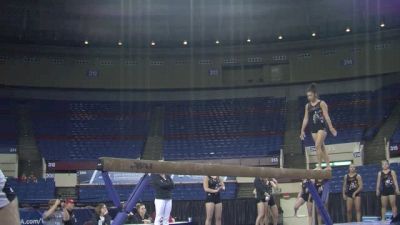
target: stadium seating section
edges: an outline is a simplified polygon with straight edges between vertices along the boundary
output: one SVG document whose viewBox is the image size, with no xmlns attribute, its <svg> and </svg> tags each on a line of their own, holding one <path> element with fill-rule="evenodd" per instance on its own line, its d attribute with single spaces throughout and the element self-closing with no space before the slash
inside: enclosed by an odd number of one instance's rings
<svg viewBox="0 0 400 225">
<path fill-rule="evenodd" d="M 256 157 L 274 155 L 278 154 L 283 144 L 283 137 L 285 125 L 285 121 L 286 103 L 285 98 L 253 98 L 249 99 L 221 100 L 169 102 L 165 104 L 164 139 L 164 156 L 166 160 L 183 160 L 194 159 Z"/>
<path fill-rule="evenodd" d="M 8 182 L 15 191 L 18 197 L 20 203 L 47 203 L 49 199 L 55 198 L 55 183 L 54 179 L 47 178 L 49 179 L 38 179 L 37 182 L 22 182 L 17 179 L 8 179 Z"/>
<path fill-rule="evenodd" d="M 143 103 L 112 102 L 81 102 L 59 101 L 31 101 L 33 127 L 37 142 L 42 155 L 45 159 L 54 161 L 61 160 L 95 160 L 101 156 L 138 158 L 142 153 L 148 127 L 148 118 L 149 108 Z"/>
<path fill-rule="evenodd" d="M 187 101 L 177 101 L 150 103 L 140 102 L 114 102 L 35 100 L 28 101 L 34 132 L 40 152 L 47 161 L 94 160 L 101 156 L 136 158 L 140 157 L 143 151 L 150 124 L 149 118 L 154 105 L 164 107 L 163 154 L 165 160 L 222 159 L 227 158 L 252 158 L 278 155 L 283 146 L 286 115 L 286 98 L 261 97 L 258 98 Z M 400 90 L 396 84 L 374 91 L 370 91 L 324 95 L 320 97 L 328 103 L 331 117 L 339 133 L 337 138 L 328 137 L 326 143 L 331 144 L 353 142 L 359 142 L 370 139 L 375 135 L 382 123 L 389 115 L 400 96 Z M 1 100 L 0 113 L 0 121 L 2 125 L 0 129 L 0 149 L 9 149 L 16 146 L 17 140 L 17 114 L 15 110 L 15 102 L 8 100 Z M 306 99 L 302 96 L 299 100 L 299 116 L 303 116 Z M 304 142 L 306 146 L 314 145 L 309 134 Z M 399 128 L 391 141 L 399 140 Z"/>
<path fill-rule="evenodd" d="M 17 114 L 15 110 L 15 102 L 9 100 L 1 99 L 0 100 L 0 125 L 1 123 L 0 130 L 0 153 L 6 153 L 15 152 L 15 151 L 17 144 Z"/>
<path fill-rule="evenodd" d="M 173 200 L 205 200 L 206 196 L 201 183 L 195 183 L 191 184 L 177 184 L 173 192 Z M 110 200 L 105 189 L 105 186 L 101 185 L 87 186 L 81 185 L 83 186 L 79 186 L 79 202 L 109 202 Z M 233 199 L 236 197 L 237 187 L 237 183 L 226 183 L 226 191 L 222 192 L 221 197 L 223 199 Z M 116 191 L 118 192 L 121 200 L 126 201 L 133 190 L 134 186 L 124 185 L 125 186 L 115 186 Z M 154 201 L 154 194 L 153 190 L 150 185 L 149 188 L 146 188 L 140 199 L 142 201 Z"/>
<path fill-rule="evenodd" d="M 335 138 L 329 135 L 326 141 L 326 144 L 333 144 L 353 142 L 359 142 L 372 139 L 379 129 L 382 123 L 390 114 L 400 96 L 400 91 L 397 85 L 391 85 L 375 91 L 354 92 L 350 93 L 334 94 L 322 95 L 321 97 L 328 105 L 331 118 L 338 132 L 338 136 Z M 301 113 L 301 119 L 303 118 L 304 112 L 304 106 L 307 100 L 303 97 L 299 97 L 299 110 Z M 304 144 L 307 146 L 313 146 L 311 135 L 307 135 Z"/>
</svg>

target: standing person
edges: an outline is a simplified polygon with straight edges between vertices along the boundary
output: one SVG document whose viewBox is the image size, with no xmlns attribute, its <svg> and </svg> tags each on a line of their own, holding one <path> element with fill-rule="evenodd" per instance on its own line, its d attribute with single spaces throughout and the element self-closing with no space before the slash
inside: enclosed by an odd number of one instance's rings
<svg viewBox="0 0 400 225">
<path fill-rule="evenodd" d="M 297 212 L 300 207 L 301 207 L 305 202 L 307 207 L 308 219 L 309 225 L 312 225 L 312 204 L 310 201 L 310 196 L 309 191 L 307 187 L 307 182 L 309 182 L 309 180 L 307 179 L 303 179 L 301 185 L 301 190 L 298 195 L 297 198 L 294 208 L 295 214 L 295 216 L 297 216 Z"/>
<path fill-rule="evenodd" d="M 272 194 L 272 189 L 277 187 L 277 183 L 276 179 L 261 178 L 257 177 L 254 181 L 257 203 L 257 208 L 258 214 L 255 225 L 269 224 L 268 214 L 270 209 L 272 213 L 273 225 L 277 225 L 278 221 L 279 214 L 277 206 L 274 200 L 274 198 Z"/>
<path fill-rule="evenodd" d="M 349 172 L 344 177 L 343 188 L 342 192 L 343 196 L 343 198 L 346 202 L 347 221 L 352 223 L 353 205 L 354 205 L 356 213 L 356 216 L 357 222 L 361 222 L 361 199 L 360 194 L 362 190 L 363 186 L 362 177 L 358 174 L 356 172 L 356 168 L 354 164 L 350 164 L 349 167 Z"/>
<path fill-rule="evenodd" d="M 44 225 L 64 225 L 63 218 L 63 212 L 60 208 L 61 205 L 61 201 L 58 199 L 50 199 L 48 203 L 48 210 L 45 211 L 42 216 Z"/>
<path fill-rule="evenodd" d="M 301 129 L 300 139 L 304 141 L 305 135 L 305 128 L 309 125 L 315 145 L 317 156 L 318 163 L 316 169 L 321 169 L 322 158 L 325 160 L 327 170 L 331 170 L 330 162 L 328 154 L 326 150 L 324 142 L 327 136 L 327 128 L 331 132 L 333 136 L 337 136 L 337 130 L 333 127 L 328 111 L 328 106 L 324 101 L 320 100 L 317 91 L 316 86 L 313 82 L 307 90 L 307 96 L 308 102 L 305 107 L 304 117 Z"/>
<path fill-rule="evenodd" d="M 18 207 L 18 201 L 14 191 L 13 190 L 7 183 L 7 180 L 0 168 L 0 224 L 15 225 L 20 225 L 20 219 Z"/>
<path fill-rule="evenodd" d="M 93 225 L 111 225 L 111 217 L 108 213 L 108 211 L 107 206 L 103 203 L 101 203 L 97 205 L 95 209 L 95 215 L 93 219 L 92 218 Z"/>
<path fill-rule="evenodd" d="M 168 221 L 170 217 L 170 213 L 172 208 L 172 191 L 174 187 L 174 184 L 171 177 L 169 175 L 165 174 L 152 174 L 151 176 L 152 180 L 152 184 L 155 191 L 155 199 L 154 203 L 155 205 L 156 215 L 154 223 L 154 225 L 169 225 Z"/>
<path fill-rule="evenodd" d="M 387 160 L 383 160 L 382 163 L 382 169 L 378 174 L 377 178 L 376 193 L 377 197 L 381 196 L 380 197 L 381 201 L 381 207 L 382 205 L 381 211 L 382 221 L 383 219 L 384 221 L 388 203 L 390 203 L 392 211 L 393 217 L 396 217 L 397 213 L 396 199 L 396 195 L 399 194 L 399 187 L 398 185 L 396 172 L 391 170 L 390 167 L 389 163 Z"/>
<path fill-rule="evenodd" d="M 220 196 L 220 192 L 226 189 L 223 181 L 221 180 L 219 176 L 205 176 L 203 180 L 203 188 L 207 195 L 206 200 L 205 206 L 206 208 L 206 216 L 205 225 L 211 225 L 213 217 L 215 217 L 215 224 L 217 225 L 221 225 L 222 223 L 222 204 Z"/>
<path fill-rule="evenodd" d="M 73 212 L 74 206 L 75 206 L 75 202 L 73 199 L 69 198 L 65 201 L 63 209 L 63 219 L 64 225 L 73 225 L 77 224 L 77 220 Z"/>
</svg>

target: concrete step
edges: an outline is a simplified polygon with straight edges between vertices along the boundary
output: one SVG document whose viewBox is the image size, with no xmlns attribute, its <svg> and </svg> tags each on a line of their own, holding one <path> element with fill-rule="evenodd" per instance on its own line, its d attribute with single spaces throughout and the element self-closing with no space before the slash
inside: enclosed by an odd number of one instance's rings
<svg viewBox="0 0 400 225">
<path fill-rule="evenodd" d="M 384 141 L 385 137 L 388 141 L 393 134 L 396 128 L 400 121 L 400 104 L 397 104 L 393 110 L 390 115 L 382 125 L 378 132 L 372 140 L 365 143 L 364 151 L 365 159 L 365 163 L 377 163 L 381 160 L 385 159 L 385 143 Z"/>
</svg>

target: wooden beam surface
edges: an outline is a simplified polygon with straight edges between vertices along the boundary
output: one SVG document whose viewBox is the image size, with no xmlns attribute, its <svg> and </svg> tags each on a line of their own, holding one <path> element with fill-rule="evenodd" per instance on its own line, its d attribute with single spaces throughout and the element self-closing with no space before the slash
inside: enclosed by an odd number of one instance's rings
<svg viewBox="0 0 400 225">
<path fill-rule="evenodd" d="M 99 169 L 106 171 L 126 172 L 147 173 L 161 173 L 183 175 L 206 175 L 223 176 L 246 177 L 286 178 L 295 179 L 331 179 L 331 171 L 321 170 L 291 169 L 264 167 L 251 167 L 236 165 L 210 164 L 204 163 L 183 162 L 161 161 L 141 160 L 117 158 L 105 157 L 101 157 L 99 164 Z"/>
</svg>

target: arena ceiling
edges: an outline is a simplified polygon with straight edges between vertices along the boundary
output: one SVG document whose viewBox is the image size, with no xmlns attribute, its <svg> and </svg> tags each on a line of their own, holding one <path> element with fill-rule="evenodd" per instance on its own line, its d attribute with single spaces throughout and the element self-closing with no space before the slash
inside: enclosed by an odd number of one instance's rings
<svg viewBox="0 0 400 225">
<path fill-rule="evenodd" d="M 359 33 L 367 33 L 378 32 L 383 29 L 400 29 L 400 0 L 394 0 L 64 0 L 4 0 L 0 9 L 0 42 L 5 43 L 39 44 L 48 45 L 75 46 L 88 46 L 133 47 L 185 47 L 182 42 L 187 41 L 187 46 L 242 45 L 328 38 Z"/>
</svg>

